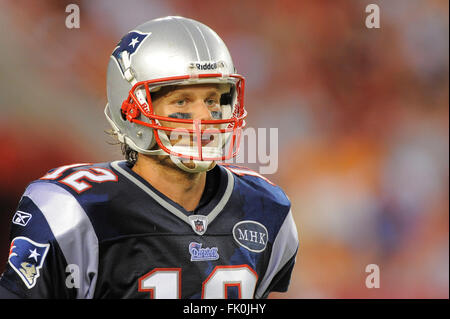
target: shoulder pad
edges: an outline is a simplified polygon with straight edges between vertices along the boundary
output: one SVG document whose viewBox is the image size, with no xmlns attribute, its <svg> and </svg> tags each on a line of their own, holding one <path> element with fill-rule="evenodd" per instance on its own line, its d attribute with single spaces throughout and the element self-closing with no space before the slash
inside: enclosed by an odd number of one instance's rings
<svg viewBox="0 0 450 319">
<path fill-rule="evenodd" d="M 226 164 L 221 164 L 219 165 L 230 171 L 238 178 L 235 179 L 248 185 L 253 192 L 258 192 L 260 195 L 273 200 L 275 202 L 283 206 L 290 207 L 290 202 L 288 198 L 282 189 L 278 186 L 262 175 L 248 168 L 241 166 Z"/>
</svg>

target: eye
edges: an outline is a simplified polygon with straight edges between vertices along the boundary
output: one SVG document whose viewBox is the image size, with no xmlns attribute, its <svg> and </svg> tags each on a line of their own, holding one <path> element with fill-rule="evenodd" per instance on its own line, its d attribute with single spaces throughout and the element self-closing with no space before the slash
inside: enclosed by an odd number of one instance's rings
<svg viewBox="0 0 450 319">
<path fill-rule="evenodd" d="M 178 106 L 185 106 L 186 102 L 186 99 L 180 99 L 182 100 L 178 100 L 174 103 Z"/>
<path fill-rule="evenodd" d="M 214 99 L 207 99 L 206 101 L 206 105 L 209 106 L 214 106 L 219 103 L 218 102 L 218 101 Z"/>
</svg>

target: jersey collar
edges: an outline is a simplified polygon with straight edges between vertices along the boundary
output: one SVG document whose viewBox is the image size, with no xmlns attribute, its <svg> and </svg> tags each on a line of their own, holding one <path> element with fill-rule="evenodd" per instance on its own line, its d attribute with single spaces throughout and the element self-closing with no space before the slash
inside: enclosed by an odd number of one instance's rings
<svg viewBox="0 0 450 319">
<path fill-rule="evenodd" d="M 231 196 L 234 186 L 234 176 L 230 171 L 218 165 L 214 168 L 220 170 L 221 177 L 219 186 L 216 194 L 209 203 L 203 205 L 195 211 L 193 215 L 182 207 L 157 190 L 148 182 L 126 165 L 126 161 L 111 161 L 111 167 L 130 181 L 150 196 L 154 200 L 168 211 L 191 226 L 196 233 L 201 235 L 206 232 L 207 225 L 211 224 L 227 204 Z M 194 221 L 197 219 L 201 219 L 203 223 L 203 230 L 197 229 Z"/>
</svg>

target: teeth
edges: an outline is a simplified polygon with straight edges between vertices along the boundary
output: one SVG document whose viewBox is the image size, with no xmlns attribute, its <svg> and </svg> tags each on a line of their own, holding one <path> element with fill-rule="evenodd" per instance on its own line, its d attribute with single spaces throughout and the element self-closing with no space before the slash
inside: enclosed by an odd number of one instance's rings
<svg viewBox="0 0 450 319">
<path fill-rule="evenodd" d="M 191 156 L 198 157 L 199 155 L 197 149 L 192 147 L 174 146 L 168 149 L 174 152 L 182 154 L 186 156 Z M 204 158 L 217 158 L 222 156 L 222 149 L 217 147 L 202 147 L 202 154 Z"/>
<path fill-rule="evenodd" d="M 207 137 L 202 137 L 201 140 L 204 141 L 213 141 L 214 140 L 214 136 L 209 136 Z"/>
</svg>

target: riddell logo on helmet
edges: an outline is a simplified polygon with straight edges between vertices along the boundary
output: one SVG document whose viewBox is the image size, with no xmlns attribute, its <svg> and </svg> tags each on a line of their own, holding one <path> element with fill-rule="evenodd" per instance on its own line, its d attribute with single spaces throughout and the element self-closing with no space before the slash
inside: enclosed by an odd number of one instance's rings
<svg viewBox="0 0 450 319">
<path fill-rule="evenodd" d="M 142 108 L 143 108 L 145 112 L 150 113 L 150 109 L 147 103 L 143 103 L 145 104 L 142 104 Z"/>
<path fill-rule="evenodd" d="M 213 63 L 208 62 L 204 63 L 196 63 L 195 66 L 198 70 L 213 70 L 217 69 L 217 63 Z"/>
</svg>

